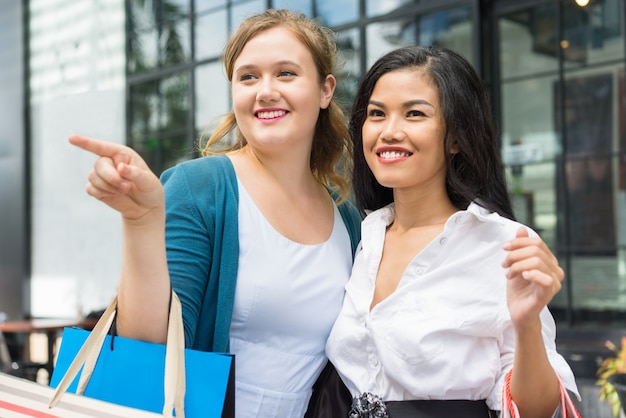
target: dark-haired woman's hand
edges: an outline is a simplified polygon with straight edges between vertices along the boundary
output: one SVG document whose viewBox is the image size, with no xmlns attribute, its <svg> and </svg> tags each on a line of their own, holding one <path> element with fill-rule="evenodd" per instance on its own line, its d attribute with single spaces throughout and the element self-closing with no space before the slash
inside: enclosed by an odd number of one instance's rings
<svg viewBox="0 0 626 418">
<path fill-rule="evenodd" d="M 561 283 L 564 277 L 564 270 L 560 267 L 557 259 L 542 239 L 538 237 L 530 237 L 526 228 L 520 227 L 514 239 L 504 245 L 503 248 L 509 252 L 502 266 L 508 269 L 507 299 L 511 318 L 516 328 L 536 325 L 539 320 L 539 315 L 541 311 L 561 289 Z"/>
</svg>

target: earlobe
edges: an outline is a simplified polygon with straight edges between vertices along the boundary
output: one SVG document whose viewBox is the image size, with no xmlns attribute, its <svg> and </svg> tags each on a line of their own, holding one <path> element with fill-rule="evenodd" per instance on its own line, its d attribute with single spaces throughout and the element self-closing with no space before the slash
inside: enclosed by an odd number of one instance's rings
<svg viewBox="0 0 626 418">
<path fill-rule="evenodd" d="M 325 109 L 329 106 L 333 96 L 336 86 L 336 80 L 333 75 L 329 74 L 326 78 L 322 85 L 320 105 L 320 109 Z"/>
</svg>

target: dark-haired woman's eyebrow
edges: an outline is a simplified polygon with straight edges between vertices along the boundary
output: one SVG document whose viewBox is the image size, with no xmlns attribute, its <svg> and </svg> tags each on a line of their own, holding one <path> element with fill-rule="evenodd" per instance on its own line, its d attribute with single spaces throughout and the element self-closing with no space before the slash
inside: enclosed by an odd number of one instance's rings
<svg viewBox="0 0 626 418">
<path fill-rule="evenodd" d="M 417 99 L 415 100 L 411 100 L 404 103 L 404 107 L 406 108 L 411 107 L 415 105 L 426 105 L 432 107 L 434 110 L 435 106 L 426 100 L 421 99 Z"/>
<path fill-rule="evenodd" d="M 403 102 L 403 107 L 408 108 L 417 105 L 426 105 L 430 107 L 435 108 L 435 106 L 426 100 L 421 99 L 417 99 L 415 100 L 411 100 L 404 103 Z M 382 108 L 386 107 L 384 103 L 374 100 L 369 100 L 367 104 L 377 106 Z"/>
</svg>

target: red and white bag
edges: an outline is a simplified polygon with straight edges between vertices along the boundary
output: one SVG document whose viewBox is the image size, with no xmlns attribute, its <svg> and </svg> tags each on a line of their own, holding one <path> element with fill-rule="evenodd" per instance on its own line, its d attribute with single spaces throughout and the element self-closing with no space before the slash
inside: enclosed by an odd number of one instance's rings
<svg viewBox="0 0 626 418">
<path fill-rule="evenodd" d="M 507 374 L 505 378 L 505 382 L 503 386 L 502 399 L 502 411 L 501 418 L 521 418 L 517 407 L 511 396 L 510 389 L 510 382 L 512 374 L 512 368 Z M 557 374 L 557 378 L 559 382 L 561 395 L 560 416 L 563 418 L 582 418 L 580 414 L 576 408 L 559 376 Z"/>
</svg>

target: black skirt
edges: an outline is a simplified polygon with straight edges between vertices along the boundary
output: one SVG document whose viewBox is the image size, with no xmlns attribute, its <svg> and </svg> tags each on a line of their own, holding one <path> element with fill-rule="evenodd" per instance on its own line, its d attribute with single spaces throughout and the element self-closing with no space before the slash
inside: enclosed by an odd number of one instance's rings
<svg viewBox="0 0 626 418">
<path fill-rule="evenodd" d="M 463 400 L 416 400 L 414 401 L 406 401 L 386 402 L 389 418 L 445 418 L 452 417 L 475 418 L 490 418 L 492 412 L 488 408 L 484 400 L 475 401 Z"/>
</svg>

